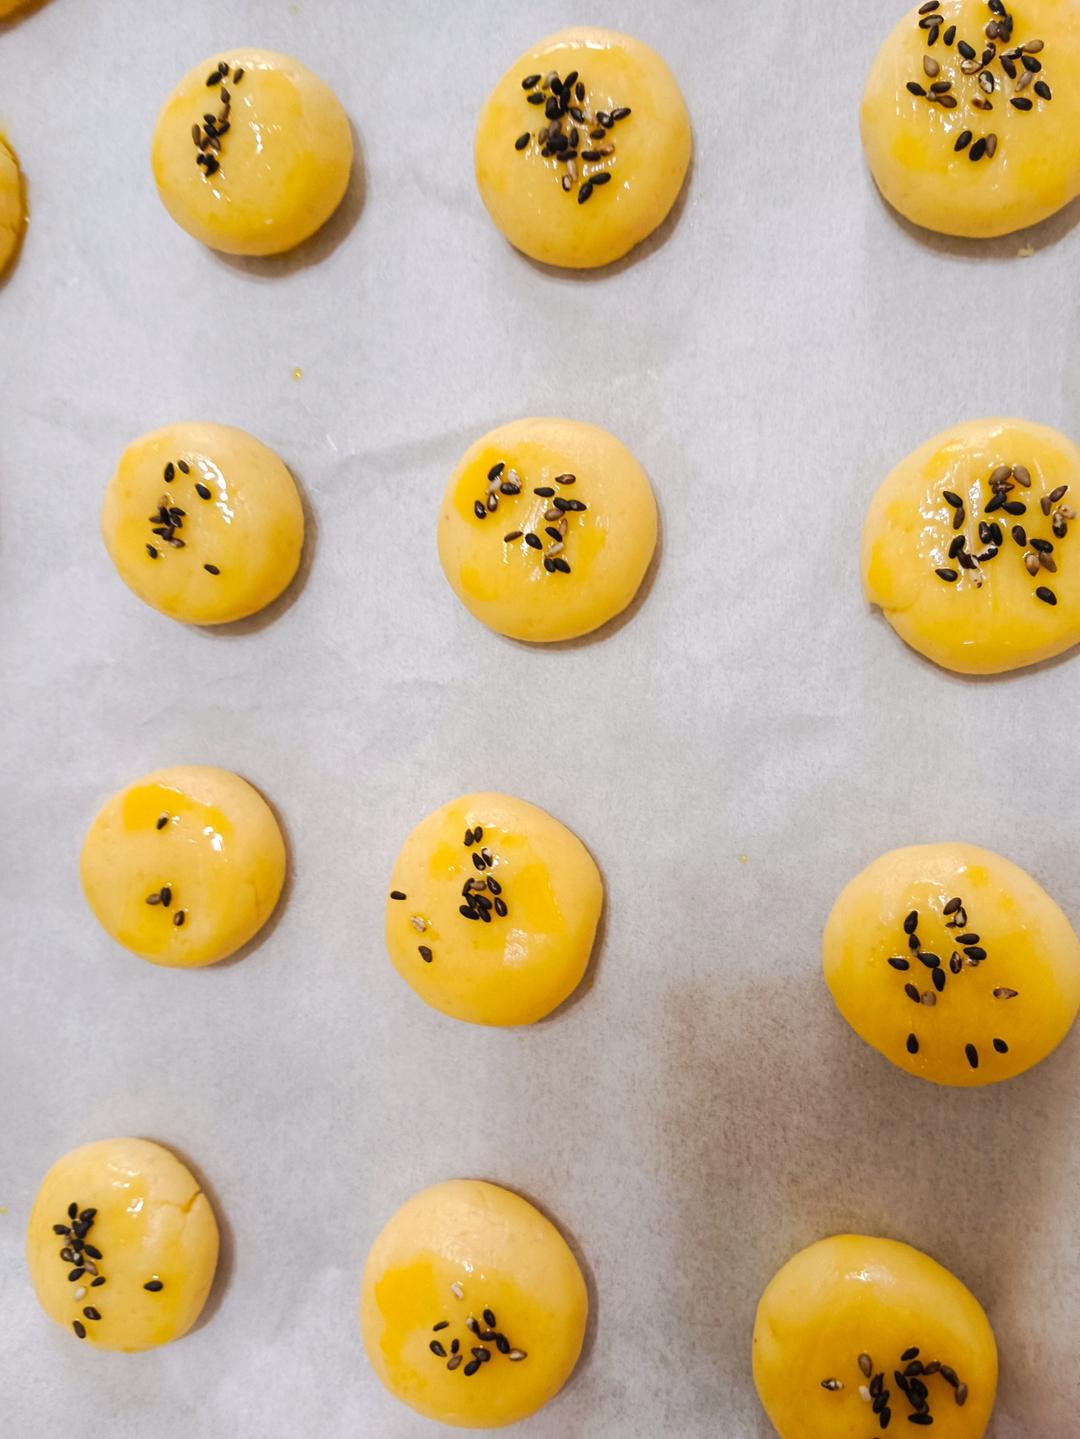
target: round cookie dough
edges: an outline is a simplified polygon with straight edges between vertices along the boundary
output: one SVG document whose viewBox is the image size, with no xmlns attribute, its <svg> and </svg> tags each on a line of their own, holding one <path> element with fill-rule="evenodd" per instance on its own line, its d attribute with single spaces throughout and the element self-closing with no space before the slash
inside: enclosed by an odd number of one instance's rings
<svg viewBox="0 0 1080 1439">
<path fill-rule="evenodd" d="M 370 1364 L 389 1391 L 419 1413 L 448 1425 L 477 1428 L 501 1427 L 533 1414 L 562 1388 L 576 1365 L 584 1338 L 588 1308 L 586 1285 L 574 1256 L 554 1225 L 529 1203 L 506 1189 L 479 1180 L 456 1180 L 435 1185 L 415 1195 L 399 1209 L 376 1240 L 366 1262 L 360 1298 L 360 1323 Z"/>
<path fill-rule="evenodd" d="M 126 448 L 105 493 L 102 520 L 104 541 L 123 581 L 144 601 L 173 618 L 192 624 L 213 625 L 236 621 L 263 609 L 286 589 L 298 569 L 305 534 L 301 500 L 288 469 L 274 452 L 243 430 L 206 422 L 181 422 L 141 436 Z"/>
<path fill-rule="evenodd" d="M 582 422 L 549 418 L 529 418 L 503 425 L 475 442 L 460 461 L 446 489 L 438 522 L 438 547 L 443 570 L 452 588 L 472 614 L 495 631 L 516 639 L 538 642 L 562 641 L 592 632 L 623 611 L 634 598 L 647 571 L 656 546 L 658 521 L 655 499 L 644 471 L 626 447 L 604 430 Z"/>
<path fill-rule="evenodd" d="M 659 226 L 670 212 L 683 184 L 691 154 L 691 128 L 686 106 L 674 76 L 658 55 L 639 40 L 607 30 L 576 26 L 548 37 L 524 55 L 502 77 L 482 109 L 475 138 L 475 171 L 481 197 L 492 219 L 512 245 L 535 260 L 569 268 L 597 268 L 621 258 Z"/>
<path fill-rule="evenodd" d="M 19 248 L 25 228 L 26 214 L 23 183 L 16 156 L 4 141 L 0 138 L 0 277 L 8 269 Z"/>
<path fill-rule="evenodd" d="M 873 65 L 862 101 L 861 128 L 864 148 L 875 181 L 889 204 L 914 223 L 946 234 L 976 238 L 1003 235 L 1045 219 L 1080 194 L 1080 89 L 1074 81 L 1080 70 L 1080 9 L 1070 0 L 1028 0 L 1015 19 L 1004 4 L 993 8 L 982 0 L 942 0 L 935 8 L 910 9 L 884 44 Z"/>
<path fill-rule="evenodd" d="M 321 79 L 294 58 L 268 51 L 247 49 L 227 52 L 207 60 L 188 73 L 167 100 L 159 116 L 153 138 L 152 167 L 160 197 L 175 222 L 212 249 L 233 254 L 264 256 L 288 251 L 315 233 L 332 215 L 345 195 L 354 156 L 350 125 L 338 98 Z"/>
<path fill-rule="evenodd" d="M 97 815 L 87 835 L 81 854 L 81 880 L 86 899 L 102 927 L 123 946 L 153 963 L 170 967 L 200 967 L 222 960 L 245 945 L 267 922 L 280 896 L 286 872 L 286 853 L 281 831 L 269 806 L 252 786 L 231 772 L 207 766 L 175 766 L 148 774 L 111 797 Z"/>
<path fill-rule="evenodd" d="M 961 673 L 990 674 L 1026 666 L 1068 650 L 1080 640 L 1080 564 L 1072 558 L 1074 503 L 1080 491 L 1080 450 L 1058 431 L 1022 420 L 993 418 L 960 424 L 935 436 L 897 465 L 873 498 L 863 529 L 861 565 L 864 593 L 908 644 L 938 664 Z"/>
<path fill-rule="evenodd" d="M 932 1424 L 942 1439 L 981 1439 L 993 1410 L 997 1379 L 997 1349 L 991 1327 L 977 1300 L 955 1276 L 922 1252 L 894 1240 L 843 1234 L 817 1242 L 794 1256 L 775 1275 L 759 1302 L 753 1336 L 753 1372 L 758 1395 L 780 1439 L 864 1439 L 883 1430 L 913 1434 Z"/>
<path fill-rule="evenodd" d="M 404 979 L 430 1006 L 452 1017 L 483 1025 L 510 1026 L 530 1024 L 546 1016 L 574 991 L 586 971 L 602 906 L 603 888 L 599 871 L 584 845 L 556 819 L 531 804 L 498 793 L 465 795 L 429 815 L 412 831 L 394 864 L 386 913 L 386 940 L 392 963 Z"/>
<path fill-rule="evenodd" d="M 36 1196 L 27 1231 L 27 1256 L 31 1279 L 40 1304 L 49 1317 L 87 1343 L 109 1350 L 132 1352 L 153 1348 L 184 1336 L 198 1318 L 212 1285 L 218 1257 L 218 1229 L 211 1206 L 193 1175 L 168 1149 L 143 1139 L 119 1138 L 90 1143 L 67 1154 L 50 1168 Z"/>
<path fill-rule="evenodd" d="M 863 1039 L 907 1072 L 940 1084 L 975 1087 L 1017 1076 L 1049 1055 L 1066 1036 L 1080 1008 L 1080 943 L 1063 912 L 1044 890 L 1019 867 L 991 851 L 961 842 L 911 846 L 884 854 L 852 880 L 838 898 L 825 927 L 823 949 L 825 977 L 840 1013 Z"/>
<path fill-rule="evenodd" d="M 0 20 L 4 20 L 13 15 L 19 10 L 31 3 L 31 0 L 0 0 Z"/>
</svg>

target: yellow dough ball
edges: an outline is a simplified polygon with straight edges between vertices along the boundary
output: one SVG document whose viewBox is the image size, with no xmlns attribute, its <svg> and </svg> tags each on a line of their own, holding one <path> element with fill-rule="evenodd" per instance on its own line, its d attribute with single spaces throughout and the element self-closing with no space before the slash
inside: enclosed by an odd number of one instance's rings
<svg viewBox="0 0 1080 1439">
<path fill-rule="evenodd" d="M 213 249 L 227 253 L 263 256 L 288 251 L 316 232 L 331 216 L 345 195 L 354 154 L 349 122 L 337 97 L 311 70 L 289 56 L 261 50 L 237 50 L 204 61 L 186 75 L 164 105 L 155 128 L 152 151 L 153 171 L 160 197 L 173 219 L 191 235 Z"/>
<path fill-rule="evenodd" d="M 977 1300 L 955 1276 L 921 1251 L 888 1239 L 843 1234 L 817 1242 L 795 1255 L 775 1275 L 759 1302 L 753 1336 L 753 1372 L 758 1395 L 780 1439 L 865 1439 L 886 1429 L 913 1435 L 932 1424 L 938 1439 L 981 1439 L 993 1410 L 997 1379 L 997 1351 L 991 1327 Z"/>
<path fill-rule="evenodd" d="M 205 766 L 178 766 L 152 772 L 111 797 L 95 818 L 81 850 L 81 881 L 88 903 L 103 928 L 122 945 L 147 960 L 167 967 L 198 967 L 213 963 L 237 951 L 263 927 L 276 906 L 286 875 L 286 853 L 281 831 L 269 806 L 252 786 L 228 771 Z"/>
<path fill-rule="evenodd" d="M 1074 81 L 1080 70 L 1080 11 L 1073 0 L 1030 0 L 1016 13 L 995 14 L 982 0 L 943 0 L 931 11 L 909 10 L 878 53 L 865 88 L 861 113 L 862 142 L 876 183 L 891 205 L 915 224 L 951 235 L 979 238 L 1003 235 L 1045 219 L 1080 194 L 1080 89 Z"/>
<path fill-rule="evenodd" d="M 1080 481 L 1080 450 L 1060 432 L 1022 420 L 994 418 L 960 424 L 926 442 L 891 471 L 872 501 L 863 530 L 861 563 L 864 593 L 908 644 L 941 666 L 963 673 L 989 674 L 1029 665 L 1069 649 L 1080 640 L 1080 565 L 1072 556 L 1074 507 Z"/>
<path fill-rule="evenodd" d="M 1080 943 L 1061 909 L 1024 870 L 989 850 L 960 842 L 911 846 L 882 855 L 848 884 L 833 908 L 824 930 L 824 974 L 840 1013 L 863 1039 L 904 1070 L 943 1085 L 980 1086 L 1013 1077 L 1044 1059 L 1066 1036 L 1080 1008 Z"/>
<path fill-rule="evenodd" d="M 521 640 L 547 642 L 570 639 L 594 631 L 625 609 L 636 595 L 656 548 L 657 506 L 645 472 L 624 445 L 599 427 L 565 419 L 529 418 L 503 425 L 472 444 L 447 485 L 438 522 L 438 549 L 444 573 L 458 597 L 475 617 L 499 633 Z"/>
<path fill-rule="evenodd" d="M 572 268 L 600 267 L 621 258 L 663 222 L 681 190 L 691 155 L 691 128 L 686 106 L 674 76 L 658 55 L 639 40 L 603 29 L 576 27 L 548 37 L 524 55 L 503 76 L 483 107 L 475 138 L 475 172 L 482 199 L 493 220 L 512 245 L 537 261 Z"/>
<path fill-rule="evenodd" d="M 12 150 L 0 138 L 0 276 L 6 271 L 18 250 L 25 227 L 26 215 L 23 184 L 17 159 Z"/>
<path fill-rule="evenodd" d="M 106 490 L 102 518 L 104 541 L 122 579 L 141 599 L 171 617 L 191 624 L 214 625 L 236 621 L 262 609 L 286 590 L 299 565 L 305 535 L 301 500 L 288 469 L 274 452 L 241 429 L 204 422 L 185 422 L 164 427 L 138 438 L 126 449 Z"/>
<path fill-rule="evenodd" d="M 367 1355 L 381 1381 L 396 1397 L 424 1416 L 459 1427 L 492 1428 L 512 1423 L 535 1412 L 561 1389 L 577 1363 L 585 1333 L 589 1300 L 581 1271 L 567 1244 L 552 1223 L 518 1195 L 482 1180 L 455 1180 L 433 1186 L 412 1197 L 396 1213 L 374 1243 L 365 1265 L 360 1302 L 360 1321 Z"/>
<path fill-rule="evenodd" d="M 455 1018 L 486 1025 L 507 1026 L 530 1024 L 547 1015 L 575 990 L 587 967 L 603 902 L 602 880 L 593 859 L 575 835 L 544 811 L 521 800 L 499 794 L 483 793 L 464 796 L 429 815 L 410 834 L 394 865 L 386 914 L 386 940 L 392 963 L 409 985 L 432 1007 Z"/>
<path fill-rule="evenodd" d="M 212 1284 L 218 1258 L 218 1230 L 211 1205 L 191 1172 L 168 1149 L 144 1139 L 120 1138 L 89 1143 L 67 1154 L 50 1168 L 35 1199 L 27 1231 L 27 1256 L 31 1279 L 40 1304 L 50 1318 L 86 1342 L 104 1349 L 128 1352 L 146 1350 L 182 1337 L 198 1319 Z"/>
<path fill-rule="evenodd" d="M 10 16 L 23 7 L 30 3 L 30 0 L 0 0 L 0 20 L 5 19 Z"/>
</svg>

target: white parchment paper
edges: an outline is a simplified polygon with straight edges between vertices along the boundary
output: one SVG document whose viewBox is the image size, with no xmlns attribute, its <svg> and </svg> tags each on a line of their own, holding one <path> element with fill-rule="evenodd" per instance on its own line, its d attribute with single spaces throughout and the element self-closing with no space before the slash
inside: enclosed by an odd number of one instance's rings
<svg viewBox="0 0 1080 1439">
<path fill-rule="evenodd" d="M 754 1304 L 774 1269 L 804 1243 L 847 1228 L 910 1240 L 954 1268 L 988 1308 L 1003 1354 L 994 1439 L 1064 1439 L 1078 1424 L 1080 1034 L 1029 1076 L 980 1092 L 945 1092 L 905 1077 L 860 1043 L 835 1013 L 818 969 L 821 924 L 843 882 L 887 847 L 966 836 L 1023 864 L 1080 921 L 1076 725 L 1080 655 L 1013 678 L 966 682 L 909 653 L 859 597 L 856 542 L 868 495 L 897 458 L 957 417 L 1016 412 L 1080 435 L 1080 239 L 1075 206 L 1031 234 L 976 246 L 915 233 L 880 203 L 858 150 L 857 107 L 864 71 L 901 7 L 886 0 L 825 12 L 790 0 L 606 0 L 598 5 L 348 0 L 55 0 L 0 32 L 0 116 L 28 175 L 33 221 L 18 267 L 0 290 L 0 654 L 3 683 L 0 1066 L 0 1407 L 7 1439 L 423 1438 L 439 1431 L 380 1390 L 358 1342 L 355 1294 L 367 1244 L 414 1189 L 455 1174 L 489 1177 L 529 1195 L 557 1219 L 584 1259 L 594 1296 L 588 1352 L 565 1394 L 521 1429 L 533 1439 L 765 1439 L 748 1363 Z M 512 252 L 488 222 L 471 179 L 471 131 L 484 94 L 509 62 L 543 33 L 579 20 L 626 29 L 659 47 L 681 81 L 695 122 L 696 160 L 676 216 L 631 260 L 595 276 L 550 273 Z M 551 809 L 588 844 L 606 876 L 607 914 L 590 979 L 574 1002 L 529 1032 L 473 1029 L 430 1012 L 392 972 L 380 937 L 387 876 L 398 845 L 420 816 L 459 792 L 491 786 Z M 455 602 L 436 563 L 434 521 L 444 481 L 469 441 L 492 425 L 526 413 L 568 414 L 608 426 L 650 471 L 663 514 L 662 553 L 633 617 L 592 641 L 545 650 L 498 639 Z M 67 1148 L 110 1133 L 153 1136 L 190 1158 L 212 1194 L 228 1242 L 207 1319 L 180 1344 L 132 1358 L 80 1347 L 38 1312 L 21 1257 L 25 1220 L 41 1174 Z M 294 52 L 336 87 L 354 122 L 361 161 L 343 212 L 308 248 L 276 262 L 227 261 L 199 247 L 166 218 L 148 174 L 149 133 L 162 98 L 191 63 L 236 43 Z M 161 971 L 126 954 L 99 932 L 78 891 L 77 855 L 86 825 L 110 791 L 172 761 L 217 763 L 249 777 L 275 804 L 290 838 L 291 882 L 276 923 L 246 958 L 198 973 Z M 182 416 L 245 426 L 280 452 L 303 486 L 311 526 L 303 578 L 267 617 L 220 633 L 180 627 L 139 604 L 113 573 L 97 532 L 102 487 L 130 437 Z"/>
</svg>

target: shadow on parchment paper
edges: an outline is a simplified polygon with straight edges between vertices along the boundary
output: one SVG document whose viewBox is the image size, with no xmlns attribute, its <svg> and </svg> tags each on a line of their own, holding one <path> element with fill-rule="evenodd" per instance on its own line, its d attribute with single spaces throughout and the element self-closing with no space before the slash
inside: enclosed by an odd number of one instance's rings
<svg viewBox="0 0 1080 1439">
<path fill-rule="evenodd" d="M 1075 1430 L 1075 1332 L 1048 1327 L 1041 1346 L 1025 1327 L 1038 1290 L 1060 1282 L 1062 1258 L 1060 1235 L 1046 1219 L 1075 1202 L 1063 1192 L 1066 1153 L 1080 1080 L 1080 1033 L 1028 1075 L 980 1090 L 944 1089 L 903 1073 L 862 1042 L 835 1011 L 813 953 L 792 973 L 791 957 L 777 956 L 777 979 L 742 983 L 735 967 L 720 958 L 714 980 L 673 989 L 655 1030 L 665 1063 L 657 1133 L 663 1143 L 655 1181 L 670 1197 L 671 1257 L 656 1290 L 657 1352 L 638 1361 L 660 1363 L 668 1335 L 675 1333 L 695 1381 L 694 1406 L 730 1413 L 733 1389 L 752 1397 L 751 1339 L 758 1298 L 775 1271 L 800 1248 L 835 1233 L 854 1232 L 895 1238 L 923 1249 L 959 1275 L 988 1311 L 1002 1358 L 997 1423 L 1024 1415 L 1023 1439 L 1058 1439 Z M 1046 1276 L 1036 1289 L 1022 1282 L 1030 1275 Z M 759 1435 L 773 1435 L 762 1413 Z M 987 1439 L 1006 1433 L 992 1422 Z M 1074 1378 L 1046 1383 L 1047 1374 Z"/>
<path fill-rule="evenodd" d="M 985 239 L 971 239 L 943 234 L 921 227 L 905 217 L 888 202 L 875 185 L 874 189 L 880 204 L 906 234 L 926 247 L 950 259 L 998 260 L 1024 258 L 1017 254 L 1022 247 L 1030 245 L 1037 251 L 1056 245 L 1070 233 L 1080 220 L 1080 196 L 1041 222 L 1000 237 Z"/>
<path fill-rule="evenodd" d="M 366 167 L 362 143 L 352 119 L 347 117 L 353 142 L 353 163 L 346 192 L 337 209 L 318 231 L 293 249 L 277 255 L 261 256 L 233 255 L 218 251 L 210 251 L 215 260 L 259 282 L 272 281 L 318 265 L 329 257 L 350 235 L 364 207 L 366 192 Z"/>
<path fill-rule="evenodd" d="M 286 857 L 286 868 L 284 882 L 275 908 L 261 929 L 237 951 L 214 964 L 202 966 L 193 971 L 192 975 L 211 975 L 215 972 L 225 970 L 243 962 L 255 953 L 271 938 L 287 908 L 291 897 L 294 881 L 294 847 L 287 825 L 272 801 L 261 788 L 248 779 L 270 809 L 277 823 L 283 839 Z"/>
<path fill-rule="evenodd" d="M 222 1304 L 231 1280 L 235 1265 L 235 1248 L 233 1230 L 212 1186 L 208 1184 L 198 1165 L 167 1137 L 163 1139 L 155 1135 L 142 1135 L 141 1138 L 160 1145 L 172 1153 L 189 1169 L 208 1200 L 215 1216 L 219 1233 L 219 1252 L 217 1266 L 211 1288 L 203 1308 L 190 1332 L 196 1332 L 213 1318 Z"/>
<path fill-rule="evenodd" d="M 1013 683 L 1037 673 L 1052 670 L 1070 661 L 1079 663 L 1074 646 L 1056 655 L 1035 663 L 1010 670 L 989 674 L 968 674 L 948 669 L 923 654 L 910 645 L 893 629 L 883 611 L 876 605 L 868 605 L 867 609 L 875 623 L 885 627 L 890 633 L 892 640 L 912 657 L 919 668 L 934 673 L 949 683 L 959 686 L 981 686 Z"/>
</svg>

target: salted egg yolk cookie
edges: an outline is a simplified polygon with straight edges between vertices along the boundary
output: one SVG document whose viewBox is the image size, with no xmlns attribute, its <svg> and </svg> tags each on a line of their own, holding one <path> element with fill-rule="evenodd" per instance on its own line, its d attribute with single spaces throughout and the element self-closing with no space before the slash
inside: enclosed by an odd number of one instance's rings
<svg viewBox="0 0 1080 1439">
<path fill-rule="evenodd" d="M 49 1317 L 80 1339 L 103 1349 L 131 1352 L 152 1348 L 182 1337 L 197 1320 L 211 1287 L 218 1258 L 218 1229 L 211 1206 L 192 1173 L 168 1149 L 143 1139 L 121 1138 L 93 1142 L 70 1152 L 51 1167 L 36 1196 L 27 1230 L 27 1255 L 31 1279 L 40 1304 Z"/>
<path fill-rule="evenodd" d="M 964 673 L 989 674 L 1029 665 L 1067 650 L 1080 640 L 1080 564 L 1071 557 L 1073 502 L 1080 479 L 1080 450 L 1060 432 L 1022 420 L 993 418 L 958 425 L 932 438 L 901 462 L 886 478 L 872 501 L 863 529 L 861 565 L 864 593 L 908 644 L 941 666 Z"/>
<path fill-rule="evenodd" d="M 484 1025 L 511 1026 L 534 1023 L 557 1007 L 577 987 L 587 967 L 602 906 L 603 890 L 599 871 L 585 847 L 565 826 L 537 807 L 506 795 L 482 793 L 463 796 L 429 815 L 412 831 L 394 864 L 386 913 L 386 940 L 392 963 L 409 985 L 432 1007 L 452 1017 Z"/>
<path fill-rule="evenodd" d="M 286 875 L 286 853 L 281 831 L 269 806 L 253 787 L 233 773 L 208 766 L 177 766 L 152 772 L 111 797 L 96 816 L 81 850 L 81 878 L 86 899 L 102 927 L 123 946 L 155 964 L 172 967 L 199 967 L 219 961 L 242 947 L 262 928 L 276 906 Z"/>
<path fill-rule="evenodd" d="M 153 137 L 152 167 L 159 194 L 170 215 L 182 228 L 211 248 L 233 254 L 264 256 L 290 250 L 316 232 L 331 216 L 345 195 L 354 154 L 349 121 L 337 97 L 321 79 L 295 59 L 266 50 L 240 50 L 203 62 L 187 74 L 167 100 L 159 116 Z"/>
<path fill-rule="evenodd" d="M 374 1243 L 367 1260 L 361 1288 L 360 1319 L 365 1348 L 372 1366 L 390 1392 L 419 1413 L 448 1425 L 477 1428 L 502 1427 L 534 1413 L 561 1389 L 577 1363 L 584 1338 L 588 1307 L 586 1286 L 574 1256 L 555 1226 L 529 1203 L 506 1189 L 475 1179 L 440 1183 L 413 1196 L 394 1215 Z"/>
<path fill-rule="evenodd" d="M 690 160 L 691 134 L 688 112 L 675 78 L 661 58 L 641 41 L 610 31 L 579 26 L 550 36 L 520 58 L 500 80 L 482 109 L 475 138 L 475 171 L 481 197 L 494 222 L 513 246 L 536 260 L 563 267 L 584 268 L 603 266 L 622 257 L 663 222 L 680 192 Z"/>
<path fill-rule="evenodd" d="M 144 601 L 173 618 L 193 624 L 214 625 L 239 620 L 265 607 L 286 589 L 298 569 L 304 538 L 303 510 L 297 488 L 286 466 L 273 451 L 242 430 L 203 421 L 170 425 L 141 436 L 126 448 L 105 493 L 101 527 L 106 545 L 123 581 Z"/>
<path fill-rule="evenodd" d="M 25 226 L 26 215 L 22 179 L 17 160 L 10 148 L 0 138 L 0 276 L 8 268 L 19 247 Z"/>
<path fill-rule="evenodd" d="M 776 1273 L 759 1301 L 753 1335 L 753 1372 L 758 1395 L 780 1439 L 819 1439 L 826 1434 L 861 1439 L 890 1428 L 906 1435 L 930 1425 L 945 1439 L 981 1439 L 993 1409 L 997 1379 L 997 1349 L 988 1319 L 974 1296 L 953 1274 L 922 1252 L 894 1240 L 843 1234 L 817 1242 L 795 1255 Z"/>
<path fill-rule="evenodd" d="M 1018 1075 L 1046 1057 L 1066 1036 L 1080 1007 L 1080 944 L 1068 920 L 1048 894 L 1018 866 L 990 851 L 960 842 L 911 846 L 885 854 L 854 878 L 838 898 L 824 930 L 824 974 L 840 1013 L 863 1039 L 904 1070 L 943 1085 L 980 1086 Z"/>
<path fill-rule="evenodd" d="M 1080 194 L 1080 13 L 1071 0 L 1026 0 L 1014 17 L 1005 0 L 932 0 L 905 15 L 879 52 L 866 85 L 861 112 L 862 142 L 876 183 L 889 204 L 914 223 L 947 234 L 976 238 L 1003 235 L 1045 219 Z"/>
<path fill-rule="evenodd" d="M 475 617 L 499 633 L 524 641 L 548 642 L 577 637 L 595 630 L 625 609 L 637 592 L 654 553 L 657 536 L 657 506 L 645 472 L 624 445 L 599 427 L 565 419 L 529 418 L 501 426 L 476 441 L 461 460 L 447 487 L 438 522 L 438 549 L 444 573 L 458 597 Z"/>
</svg>

